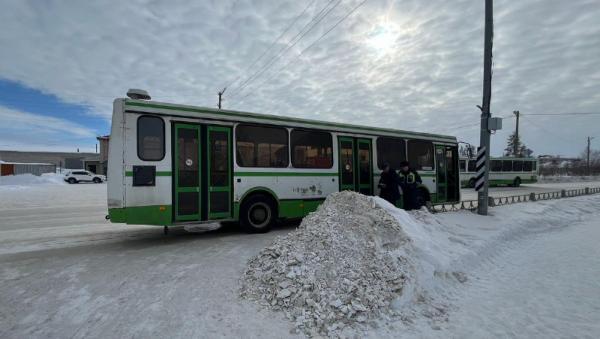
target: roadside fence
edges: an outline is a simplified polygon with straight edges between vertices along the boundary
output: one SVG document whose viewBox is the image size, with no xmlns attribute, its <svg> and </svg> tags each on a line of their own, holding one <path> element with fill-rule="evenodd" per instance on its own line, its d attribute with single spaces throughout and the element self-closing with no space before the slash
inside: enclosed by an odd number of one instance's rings
<svg viewBox="0 0 600 339">
<path fill-rule="evenodd" d="M 600 193 L 600 187 L 595 187 L 591 188 L 587 187 L 585 188 L 555 191 L 549 192 L 533 193 L 516 195 L 497 197 L 488 197 L 489 201 L 488 202 L 489 207 L 507 205 L 531 201 L 538 201 L 574 197 L 586 195 L 596 194 Z M 427 206 L 430 213 L 440 213 L 453 211 L 468 210 L 475 211 L 478 206 L 478 200 L 465 200 L 455 203 L 440 203 Z"/>
</svg>

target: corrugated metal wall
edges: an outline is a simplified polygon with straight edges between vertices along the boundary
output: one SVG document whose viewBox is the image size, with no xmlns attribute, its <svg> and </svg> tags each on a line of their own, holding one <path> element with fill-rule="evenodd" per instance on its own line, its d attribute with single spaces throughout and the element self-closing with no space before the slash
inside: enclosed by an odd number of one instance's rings
<svg viewBox="0 0 600 339">
<path fill-rule="evenodd" d="M 28 173 L 36 175 L 40 175 L 44 173 L 55 173 L 56 171 L 56 167 L 57 166 L 48 164 L 49 165 L 35 164 L 15 164 L 15 175 L 18 174 L 24 174 Z"/>
</svg>

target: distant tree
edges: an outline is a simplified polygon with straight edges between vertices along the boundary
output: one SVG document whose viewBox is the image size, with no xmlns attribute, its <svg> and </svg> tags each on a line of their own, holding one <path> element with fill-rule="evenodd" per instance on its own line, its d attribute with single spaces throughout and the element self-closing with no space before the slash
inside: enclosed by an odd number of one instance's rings
<svg viewBox="0 0 600 339">
<path fill-rule="evenodd" d="M 590 164 L 593 166 L 600 166 L 600 150 L 596 150 L 592 149 L 590 151 Z M 581 158 L 583 163 L 587 164 L 587 148 L 585 148 L 580 155 L 579 158 Z"/>
<path fill-rule="evenodd" d="M 519 137 L 518 138 L 514 132 L 507 138 L 507 145 L 504 151 L 504 156 L 523 157 L 532 157 L 533 151 L 527 147 L 521 141 Z M 515 148 L 517 152 L 515 154 Z"/>
<path fill-rule="evenodd" d="M 587 157 L 587 148 L 584 149 L 579 156 L 580 161 L 574 164 L 573 165 L 573 175 L 587 175 L 588 173 L 592 175 L 600 175 L 600 150 L 593 150 L 595 149 L 590 150 L 590 162 L 588 170 Z"/>
</svg>

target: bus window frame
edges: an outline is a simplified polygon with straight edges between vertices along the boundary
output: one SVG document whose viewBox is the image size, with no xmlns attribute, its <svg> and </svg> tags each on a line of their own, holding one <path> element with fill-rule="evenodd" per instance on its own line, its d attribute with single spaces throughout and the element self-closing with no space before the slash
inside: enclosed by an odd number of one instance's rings
<svg viewBox="0 0 600 339">
<path fill-rule="evenodd" d="M 523 164 L 524 160 L 513 160 L 513 172 L 524 172 L 523 169 Z M 521 164 L 520 168 L 519 170 L 515 170 L 515 164 L 520 162 Z"/>
<path fill-rule="evenodd" d="M 324 130 L 313 129 L 299 128 L 295 128 L 293 127 L 288 130 L 288 137 L 289 161 L 289 165 L 288 167 L 300 169 L 329 169 L 333 168 L 335 163 L 334 150 L 333 136 L 331 132 Z M 331 165 L 328 167 L 310 167 L 306 166 L 304 167 L 297 167 L 294 163 L 295 158 L 294 153 L 295 150 L 292 144 L 292 133 L 295 131 L 313 133 L 313 132 L 318 133 L 326 134 L 329 136 L 331 151 L 331 157 L 330 155 Z M 302 146 L 307 146 L 306 144 Z"/>
<path fill-rule="evenodd" d="M 514 161 L 505 159 L 500 161 L 502 161 L 502 172 L 512 172 L 513 170 L 513 166 L 512 162 Z M 509 170 L 505 169 L 505 163 L 510 163 L 510 168 Z"/>
<path fill-rule="evenodd" d="M 436 148 L 435 150 L 436 145 L 433 140 L 423 139 L 406 139 L 406 157 L 410 164 L 410 167 L 417 171 L 436 171 Z M 413 142 L 424 142 L 429 144 L 428 148 L 431 152 L 431 166 L 425 166 L 426 168 L 422 166 L 417 167 L 417 163 L 412 161 L 411 162 L 411 158 L 410 145 Z"/>
<path fill-rule="evenodd" d="M 136 151 L 138 159 L 143 161 L 152 162 L 159 162 L 165 159 L 166 153 L 166 135 L 165 122 L 163 118 L 159 116 L 149 114 L 145 114 L 137 117 L 136 122 Z M 153 160 L 144 159 L 140 154 L 140 130 L 139 126 L 141 118 L 148 118 L 157 119 L 161 121 L 162 125 L 162 143 L 161 147 L 162 149 L 162 157 L 156 160 L 152 159 Z"/>
<path fill-rule="evenodd" d="M 398 137 L 382 136 L 377 136 L 375 143 L 377 158 L 377 167 L 379 170 L 383 170 L 383 166 L 384 162 L 388 162 L 393 169 L 400 169 L 399 163 L 403 161 L 407 160 L 408 144 L 407 140 L 403 138 Z M 383 159 L 380 155 L 380 151 L 379 142 L 386 139 L 390 139 L 396 141 L 402 141 L 403 147 L 400 152 L 402 153 L 399 161 L 398 162 L 398 166 L 394 166 L 389 160 L 383 161 Z"/>
<path fill-rule="evenodd" d="M 490 160 L 490 172 L 502 172 L 503 164 L 502 160 L 492 159 L 494 160 Z M 500 163 L 500 168 L 499 170 L 495 169 L 494 164 L 498 164 L 496 163 Z"/>
<path fill-rule="evenodd" d="M 266 168 L 279 169 L 290 168 L 291 164 L 290 143 L 290 129 L 285 126 L 262 124 L 241 122 L 243 123 L 236 124 L 233 133 L 235 137 L 235 141 L 233 145 L 234 149 L 235 159 L 235 163 L 238 167 L 243 168 Z M 286 134 L 286 145 L 285 143 L 286 151 L 286 162 L 285 166 L 249 166 L 240 164 L 241 157 L 238 156 L 238 144 L 239 140 L 238 135 L 238 128 L 245 126 L 264 128 L 278 129 L 285 130 Z M 257 143 L 253 142 L 256 149 L 258 148 Z"/>
</svg>

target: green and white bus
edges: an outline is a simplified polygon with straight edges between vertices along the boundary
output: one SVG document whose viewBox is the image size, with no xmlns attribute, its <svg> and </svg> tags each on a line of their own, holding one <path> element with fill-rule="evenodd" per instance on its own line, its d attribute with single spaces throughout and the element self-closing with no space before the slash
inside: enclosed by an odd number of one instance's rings
<svg viewBox="0 0 600 339">
<path fill-rule="evenodd" d="M 378 194 L 377 185 L 383 163 L 388 162 L 396 169 L 402 160 L 408 160 L 423 178 L 419 196 L 426 203 L 455 202 L 460 200 L 457 142 L 455 137 L 279 116 L 172 104 L 150 101 L 147 93 L 140 97 L 129 91 L 130 99 L 121 98 L 114 101 L 108 163 L 108 219 L 117 223 L 155 225 L 170 226 L 221 221 L 237 221 L 249 232 L 265 232 L 279 219 L 302 217 L 315 210 L 328 194 L 343 190 L 352 190 L 368 195 Z"/>
<path fill-rule="evenodd" d="M 489 178 L 491 186 L 497 186 L 504 185 L 517 187 L 524 183 L 533 183 L 537 182 L 538 174 L 538 160 L 534 158 L 499 157 L 490 159 L 490 169 Z M 462 187 L 475 187 L 476 167 L 476 158 L 460 158 L 459 162 L 461 183 Z"/>
</svg>

